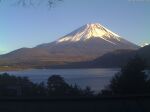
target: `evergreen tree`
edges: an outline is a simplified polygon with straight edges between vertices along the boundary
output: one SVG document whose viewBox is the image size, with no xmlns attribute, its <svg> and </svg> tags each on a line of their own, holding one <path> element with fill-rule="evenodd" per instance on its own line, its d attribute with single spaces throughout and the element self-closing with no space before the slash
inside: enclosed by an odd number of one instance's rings
<svg viewBox="0 0 150 112">
<path fill-rule="evenodd" d="M 135 56 L 134 59 L 130 60 L 127 64 L 127 65 L 122 68 L 120 72 L 115 75 L 112 79 L 110 85 L 109 84 L 108 89 L 104 90 L 103 89 L 103 93 L 107 93 L 108 95 L 108 92 L 112 92 L 110 93 L 115 95 L 122 94 L 120 95 L 135 94 L 145 94 L 148 88 L 147 87 L 147 76 L 144 71 L 146 69 L 146 65 L 145 61 L 140 58 L 141 57 Z"/>
</svg>

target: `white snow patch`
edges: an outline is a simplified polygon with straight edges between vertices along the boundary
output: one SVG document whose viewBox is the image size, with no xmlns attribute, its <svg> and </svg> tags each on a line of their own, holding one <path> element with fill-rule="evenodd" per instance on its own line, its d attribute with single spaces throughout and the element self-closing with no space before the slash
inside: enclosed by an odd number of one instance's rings
<svg viewBox="0 0 150 112">
<path fill-rule="evenodd" d="M 111 41 L 113 39 L 119 41 L 120 41 L 121 37 L 120 39 L 120 36 L 114 33 L 98 23 L 94 23 L 96 24 L 87 24 L 83 26 L 71 33 L 61 38 L 56 41 L 57 43 L 64 42 L 68 42 L 66 41 L 71 42 L 84 41 L 88 39 L 95 38 L 100 38 L 110 43 L 115 44 L 115 43 Z"/>
</svg>

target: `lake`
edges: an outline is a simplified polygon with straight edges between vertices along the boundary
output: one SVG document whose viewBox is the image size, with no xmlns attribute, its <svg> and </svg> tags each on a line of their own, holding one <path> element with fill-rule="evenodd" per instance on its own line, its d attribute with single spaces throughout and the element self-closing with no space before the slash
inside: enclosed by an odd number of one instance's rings
<svg viewBox="0 0 150 112">
<path fill-rule="evenodd" d="M 52 75 L 62 75 L 60 76 L 64 77 L 65 81 L 70 84 L 76 84 L 80 86 L 81 88 L 85 88 L 87 86 L 91 87 L 92 89 L 93 90 L 97 92 L 104 88 L 104 87 L 108 85 L 111 79 L 114 75 L 116 73 L 121 69 L 111 69 L 97 68 L 93 69 L 94 68 L 90 69 L 33 69 L 18 71 L 8 71 L 6 72 L 12 75 L 19 76 L 25 76 L 29 78 L 31 80 L 36 83 L 38 83 L 42 82 L 42 81 L 46 83 L 49 76 L 50 77 Z M 1 73 L 3 73 L 2 71 Z"/>
</svg>

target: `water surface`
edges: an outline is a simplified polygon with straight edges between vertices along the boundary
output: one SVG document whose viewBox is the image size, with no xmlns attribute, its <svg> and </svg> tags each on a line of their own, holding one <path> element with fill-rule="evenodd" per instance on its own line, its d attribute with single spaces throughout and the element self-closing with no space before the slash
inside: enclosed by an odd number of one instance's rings
<svg viewBox="0 0 150 112">
<path fill-rule="evenodd" d="M 99 91 L 105 87 L 107 85 L 108 85 L 112 77 L 115 73 L 119 71 L 119 69 L 105 69 L 99 68 L 93 69 L 94 68 L 90 69 L 34 69 L 18 71 L 12 71 L 6 72 L 12 75 L 19 76 L 25 76 L 29 78 L 31 80 L 36 83 L 38 83 L 42 82 L 42 81 L 46 83 L 49 76 L 50 77 L 52 75 L 62 75 L 60 76 L 64 77 L 65 81 L 70 84 L 76 84 L 80 86 L 82 88 L 86 88 L 84 87 L 89 86 L 95 91 Z"/>
</svg>

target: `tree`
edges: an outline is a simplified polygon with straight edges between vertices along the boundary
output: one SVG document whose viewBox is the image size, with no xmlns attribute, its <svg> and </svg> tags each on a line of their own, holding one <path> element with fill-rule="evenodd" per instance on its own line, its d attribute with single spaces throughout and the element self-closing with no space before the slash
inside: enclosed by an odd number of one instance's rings
<svg viewBox="0 0 150 112">
<path fill-rule="evenodd" d="M 89 86 L 87 86 L 83 91 L 83 95 L 85 96 L 89 96 L 87 97 L 91 96 L 95 95 L 94 94 L 93 95 L 94 91 L 93 92 Z"/>
<path fill-rule="evenodd" d="M 122 68 L 120 72 L 115 75 L 112 79 L 110 85 L 109 84 L 108 89 L 104 90 L 103 89 L 103 93 L 105 93 L 109 94 L 111 91 L 111 94 L 117 95 L 119 94 L 123 95 L 132 94 L 145 94 L 148 88 L 147 87 L 147 76 L 144 71 L 146 67 L 146 65 L 145 61 L 140 58 L 141 57 L 135 56 L 133 59 L 128 62 L 126 66 Z"/>
<path fill-rule="evenodd" d="M 48 87 L 47 85 L 48 89 L 48 92 L 50 96 L 64 96 L 69 94 L 70 92 L 70 87 L 64 80 L 61 76 L 57 75 L 54 75 L 50 77 L 49 78 L 47 83 Z"/>
<path fill-rule="evenodd" d="M 45 82 L 42 82 L 38 84 L 34 84 L 33 89 L 32 87 L 33 91 L 33 96 L 43 96 L 41 97 L 45 96 L 43 97 L 47 96 L 47 89 L 44 83 Z"/>
<path fill-rule="evenodd" d="M 11 75 L 10 75 L 6 73 L 2 74 L 0 74 L 0 96 L 30 96 L 34 94 L 35 94 L 33 87 L 35 85 L 26 77 L 18 77 Z"/>
<path fill-rule="evenodd" d="M 87 96 L 93 96 L 93 92 L 88 86 L 87 88 L 82 90 L 79 86 L 75 85 L 73 86 L 66 83 L 64 79 L 60 76 L 58 75 L 54 75 L 48 78 L 47 86 L 42 82 L 38 84 L 32 82 L 26 77 L 18 77 L 4 73 L 5 74 L 0 74 L 0 97 L 6 96 L 17 97 L 15 96 L 32 97 L 45 97 L 49 96 L 62 97 L 70 97 Z"/>
<path fill-rule="evenodd" d="M 70 91 L 70 96 L 76 97 L 77 96 L 83 96 L 84 94 L 83 90 L 76 84 L 74 85 L 70 85 L 71 90 Z"/>
</svg>

